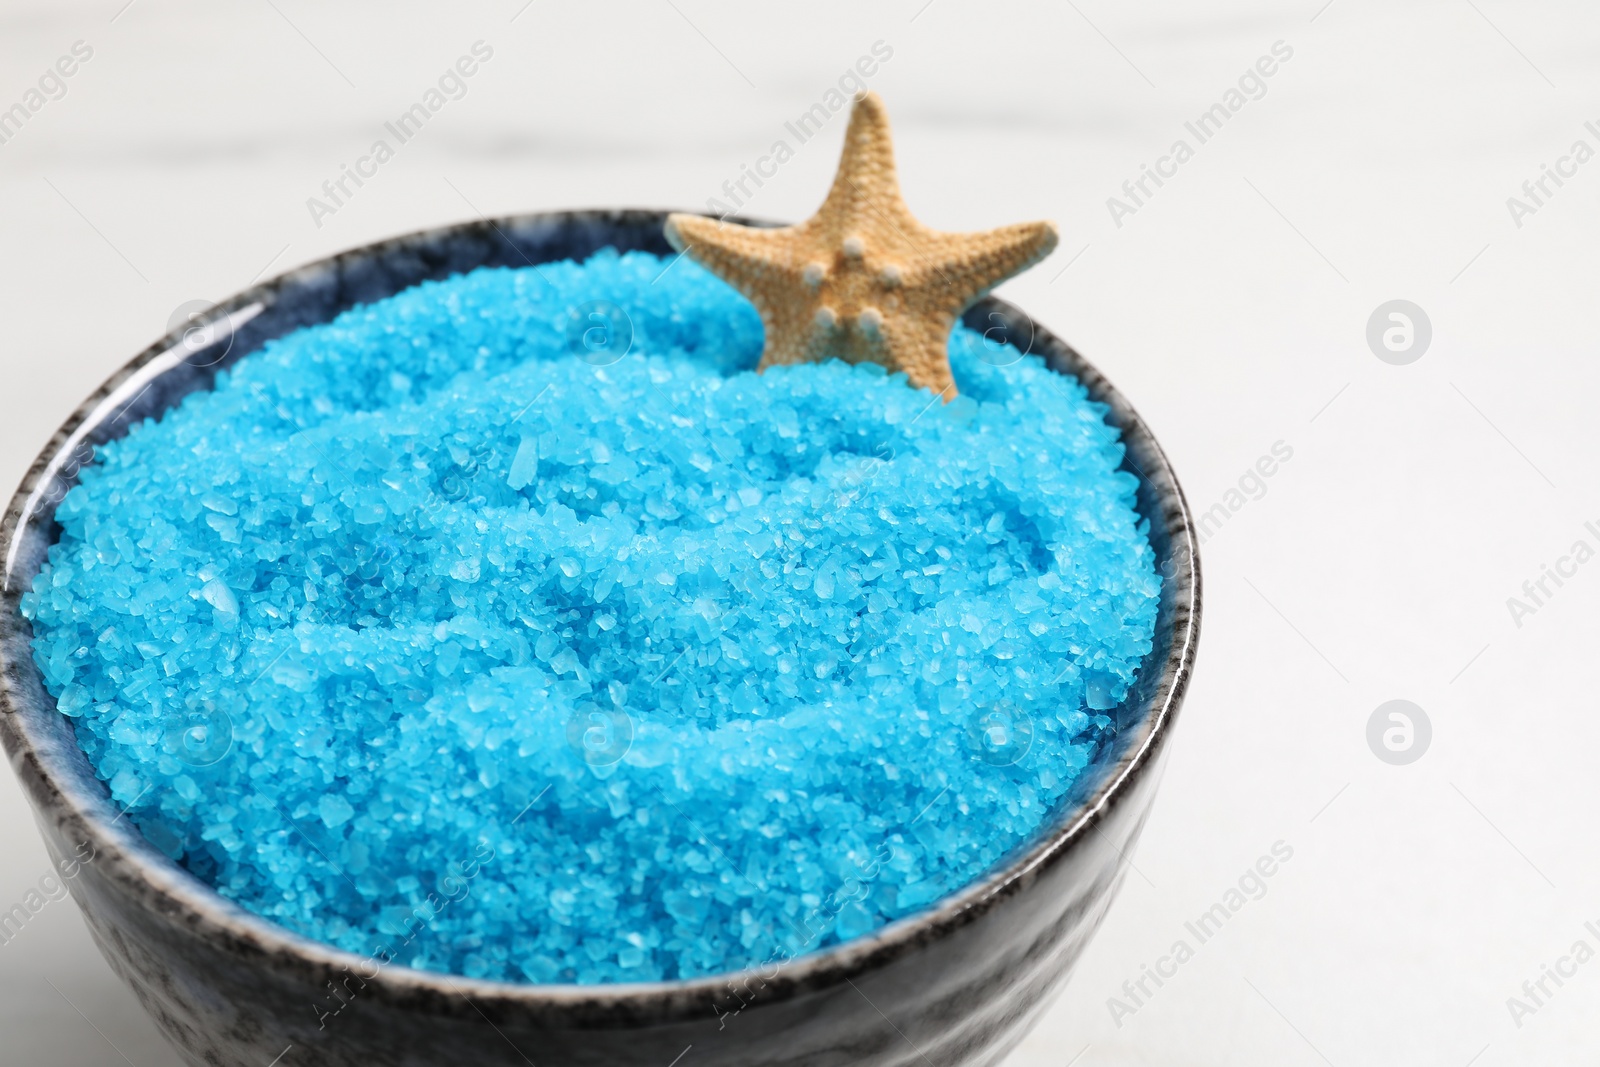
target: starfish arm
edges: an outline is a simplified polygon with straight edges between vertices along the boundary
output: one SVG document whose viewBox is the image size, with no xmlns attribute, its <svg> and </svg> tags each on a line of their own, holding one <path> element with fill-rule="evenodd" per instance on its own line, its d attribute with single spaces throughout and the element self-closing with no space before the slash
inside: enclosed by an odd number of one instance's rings
<svg viewBox="0 0 1600 1067">
<path fill-rule="evenodd" d="M 895 319 L 886 323 L 884 329 L 884 348 L 887 359 L 875 360 L 883 363 L 892 371 L 904 372 L 911 387 L 931 390 L 947 402 L 957 395 L 948 354 L 949 339 L 955 316 L 934 312 L 930 314 Z"/>
<path fill-rule="evenodd" d="M 762 229 L 743 226 L 693 214 L 673 213 L 666 220 L 664 235 L 672 246 L 729 283 L 748 297 L 769 278 L 794 272 L 789 265 L 790 254 L 786 237 L 790 229 Z"/>
<path fill-rule="evenodd" d="M 849 229 L 874 219 L 893 228 L 908 228 L 916 225 L 901 198 L 893 150 L 892 136 L 885 107 L 877 93 L 865 92 L 855 98 L 845 136 L 843 150 L 833 183 L 813 222 L 828 221 Z"/>
<path fill-rule="evenodd" d="M 907 285 L 930 293 L 939 292 L 946 306 L 954 306 L 957 314 L 1002 282 L 1044 259 L 1058 244 L 1059 234 L 1055 225 L 1048 221 L 1012 225 L 978 233 L 943 235 L 915 267 Z"/>
<path fill-rule="evenodd" d="M 757 308 L 763 323 L 765 343 L 758 370 L 763 370 L 775 365 L 790 365 L 820 361 L 826 358 L 827 338 L 825 331 L 819 330 L 805 306 L 777 301 L 757 301 Z"/>
</svg>

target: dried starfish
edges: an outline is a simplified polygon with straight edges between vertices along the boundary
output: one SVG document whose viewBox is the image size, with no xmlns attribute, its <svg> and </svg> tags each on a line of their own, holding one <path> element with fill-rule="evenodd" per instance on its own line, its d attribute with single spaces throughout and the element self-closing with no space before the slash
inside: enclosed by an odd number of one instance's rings
<svg viewBox="0 0 1600 1067">
<path fill-rule="evenodd" d="M 756 307 L 765 325 L 766 343 L 759 368 L 840 358 L 851 363 L 869 361 L 906 374 L 911 385 L 934 390 L 948 401 L 956 395 L 947 353 L 949 333 L 961 313 L 1002 281 L 1043 259 L 1057 244 L 1058 234 L 1053 222 L 1024 223 L 978 233 L 954 234 L 929 230 L 912 216 L 900 193 L 893 158 L 892 139 L 883 103 L 875 93 L 856 96 L 838 170 L 825 202 L 814 216 L 799 225 L 775 229 L 751 228 L 697 215 L 674 213 L 667 218 L 664 233 L 671 244 L 743 293 Z"/>
</svg>

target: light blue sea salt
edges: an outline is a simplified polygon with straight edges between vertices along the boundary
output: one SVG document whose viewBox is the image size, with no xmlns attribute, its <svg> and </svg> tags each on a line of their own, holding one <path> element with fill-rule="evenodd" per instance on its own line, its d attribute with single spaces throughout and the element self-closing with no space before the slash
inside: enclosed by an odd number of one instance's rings
<svg viewBox="0 0 1600 1067">
<path fill-rule="evenodd" d="M 297 932 L 402 965 L 512 981 L 597 983 L 692 977 L 795 956 L 916 912 L 971 881 L 1036 832 L 1114 729 L 1110 717 L 1150 648 L 1160 585 L 1116 434 L 1078 383 L 960 327 L 949 344 L 961 398 L 947 405 L 874 367 L 829 363 L 753 374 L 763 330 L 748 303 L 691 263 L 603 252 L 586 263 L 483 271 L 421 286 L 272 342 L 166 416 L 105 447 L 57 511 L 63 534 L 24 602 L 39 668 L 95 768 L 152 842 L 228 898 Z M 598 301 L 611 337 L 584 331 Z"/>
</svg>

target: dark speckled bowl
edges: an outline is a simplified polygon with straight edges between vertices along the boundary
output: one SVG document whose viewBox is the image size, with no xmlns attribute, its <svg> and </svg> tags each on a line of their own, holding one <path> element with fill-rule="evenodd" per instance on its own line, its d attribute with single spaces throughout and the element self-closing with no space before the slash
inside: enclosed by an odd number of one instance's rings
<svg viewBox="0 0 1600 1067">
<path fill-rule="evenodd" d="M 1151 807 L 1165 748 L 1186 687 L 1198 639 L 1200 584 L 1192 519 L 1167 460 L 1133 409 L 1090 364 L 1011 305 L 989 298 L 966 314 L 969 326 L 996 331 L 1080 380 L 1122 431 L 1165 583 L 1153 649 L 1119 717 L 1120 735 L 1041 834 L 985 877 L 926 911 L 844 944 L 766 968 L 681 982 L 585 987 L 504 984 L 389 967 L 376 974 L 358 957 L 306 939 L 236 907 L 171 862 L 122 818 L 41 683 L 18 604 L 58 534 L 53 509 L 94 446 L 210 384 L 216 371 L 278 336 L 421 282 L 489 265 L 512 266 L 587 255 L 607 245 L 669 255 L 659 211 L 544 213 L 454 226 L 376 244 L 307 266 L 237 296 L 207 314 L 214 334 L 168 335 L 115 374 L 75 412 L 33 464 L 0 525 L 5 583 L 0 605 L 0 733 L 56 861 L 94 855 L 69 883 L 101 951 L 191 1065 L 487 1065 L 696 1067 L 917 1065 L 939 1067 L 995 1064 L 1019 1040 L 1059 990 L 1120 885 L 1129 853 Z M 335 982 L 348 1003 L 337 1016 L 323 1018 Z"/>
</svg>

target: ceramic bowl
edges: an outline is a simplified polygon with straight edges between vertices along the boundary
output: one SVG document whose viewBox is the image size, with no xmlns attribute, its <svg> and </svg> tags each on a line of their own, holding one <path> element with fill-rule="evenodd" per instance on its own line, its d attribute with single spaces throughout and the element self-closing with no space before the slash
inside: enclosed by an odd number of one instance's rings
<svg viewBox="0 0 1600 1067">
<path fill-rule="evenodd" d="M 88 397 L 34 462 L 0 526 L 5 587 L 0 602 L 0 738 L 33 806 L 52 858 L 76 871 L 69 883 L 98 947 L 188 1063 L 195 1065 L 538 1065 L 542 1067 L 982 1066 L 998 1062 L 1047 1007 L 1107 911 L 1151 804 L 1197 646 L 1200 598 L 1196 529 L 1170 466 L 1138 415 L 1091 365 L 1015 307 L 989 298 L 967 312 L 966 323 L 1041 356 L 1056 370 L 1078 377 L 1120 430 L 1165 583 L 1152 651 L 1118 716 L 1119 734 L 1042 831 L 985 876 L 924 911 L 854 940 L 765 968 L 686 981 L 602 986 L 510 985 L 392 967 L 374 971 L 362 958 L 296 935 L 230 903 L 161 854 L 119 812 L 42 685 L 18 603 L 59 532 L 53 510 L 97 445 L 209 386 L 215 373 L 275 337 L 416 284 L 488 265 L 513 267 L 587 255 L 607 245 L 671 255 L 662 233 L 663 211 L 595 211 L 529 215 L 450 226 L 371 245 L 309 265 L 240 294 L 140 354 Z M 334 1017 L 326 1013 L 334 995 L 346 1006 Z"/>
</svg>

